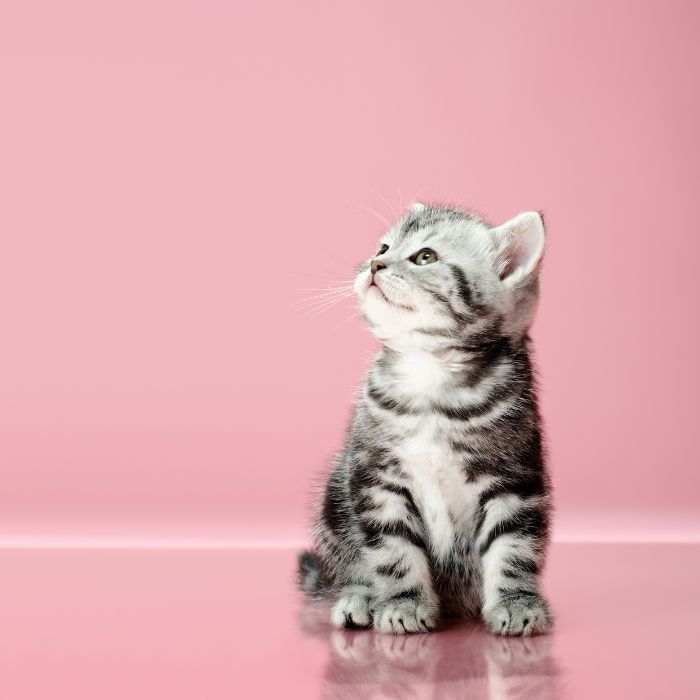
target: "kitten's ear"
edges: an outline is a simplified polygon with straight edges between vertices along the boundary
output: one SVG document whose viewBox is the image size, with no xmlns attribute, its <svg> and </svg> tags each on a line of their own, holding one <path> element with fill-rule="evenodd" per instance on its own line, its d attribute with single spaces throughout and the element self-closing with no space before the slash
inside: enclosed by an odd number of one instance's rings
<svg viewBox="0 0 700 700">
<path fill-rule="evenodd" d="M 500 226 L 490 229 L 490 236 L 496 250 L 496 267 L 501 280 L 506 284 L 511 286 L 536 273 L 544 251 L 545 233 L 542 216 L 537 212 L 526 212 L 520 214 Z"/>
<path fill-rule="evenodd" d="M 415 202 L 411 204 L 410 208 L 411 212 L 415 213 L 419 213 L 423 211 L 427 208 L 425 204 L 419 202 Z"/>
</svg>

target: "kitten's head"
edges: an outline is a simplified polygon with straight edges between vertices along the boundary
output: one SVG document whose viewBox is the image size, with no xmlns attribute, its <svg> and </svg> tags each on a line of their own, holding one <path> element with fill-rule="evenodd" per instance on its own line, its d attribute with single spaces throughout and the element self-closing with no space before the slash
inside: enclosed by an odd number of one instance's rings
<svg viewBox="0 0 700 700">
<path fill-rule="evenodd" d="M 544 227 L 540 214 L 533 212 L 520 214 L 501 226 L 491 227 L 474 215 L 462 210 L 417 204 L 380 239 L 375 255 L 360 266 L 354 285 L 363 315 L 373 333 L 384 343 L 397 348 L 432 346 L 447 338 L 458 338 L 476 343 L 486 341 L 496 334 L 516 340 L 524 335 L 531 323 L 537 303 L 539 288 L 539 272 L 544 246 Z"/>
</svg>

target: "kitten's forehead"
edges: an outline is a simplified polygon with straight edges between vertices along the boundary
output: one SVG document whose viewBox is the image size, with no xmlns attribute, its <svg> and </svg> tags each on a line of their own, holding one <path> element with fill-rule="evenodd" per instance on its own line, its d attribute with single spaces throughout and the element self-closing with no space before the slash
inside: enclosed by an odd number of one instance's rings
<svg viewBox="0 0 700 700">
<path fill-rule="evenodd" d="M 426 207 L 421 210 L 408 213 L 395 227 L 384 236 L 382 240 L 394 247 L 407 248 L 424 245 L 431 246 L 439 244 L 448 245 L 457 249 L 467 249 L 474 235 L 486 229 L 487 225 L 478 217 L 466 211 L 444 207 Z"/>
</svg>

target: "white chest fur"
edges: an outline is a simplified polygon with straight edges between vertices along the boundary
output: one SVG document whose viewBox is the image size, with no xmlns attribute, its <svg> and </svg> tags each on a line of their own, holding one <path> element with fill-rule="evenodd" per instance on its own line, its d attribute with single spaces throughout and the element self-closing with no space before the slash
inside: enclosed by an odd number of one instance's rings
<svg viewBox="0 0 700 700">
<path fill-rule="evenodd" d="M 450 447 L 444 435 L 440 417 L 420 418 L 411 434 L 397 449 L 403 470 L 411 481 L 411 490 L 423 516 L 433 554 L 440 558 L 447 556 L 452 548 L 457 534 L 469 532 L 477 507 L 479 495 L 492 479 L 488 476 L 473 482 L 467 481 L 459 456 Z"/>
</svg>

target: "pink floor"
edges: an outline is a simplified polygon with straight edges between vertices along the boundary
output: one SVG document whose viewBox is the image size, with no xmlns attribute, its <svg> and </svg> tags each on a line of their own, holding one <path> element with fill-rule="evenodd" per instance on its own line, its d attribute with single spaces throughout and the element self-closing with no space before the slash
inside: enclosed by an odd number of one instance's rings
<svg viewBox="0 0 700 700">
<path fill-rule="evenodd" d="M 83 700 L 137 699 L 332 698 L 520 698 L 531 700 L 542 698 L 699 698 L 700 545 L 684 544 L 558 544 L 552 549 L 546 584 L 557 618 L 556 631 L 548 637 L 506 640 L 490 636 L 473 623 L 449 626 L 434 634 L 397 638 L 361 631 L 331 631 L 323 609 L 303 605 L 292 587 L 294 552 L 286 550 L 3 550 L 0 605 L 0 697 L 15 700 L 27 698 Z"/>
</svg>

